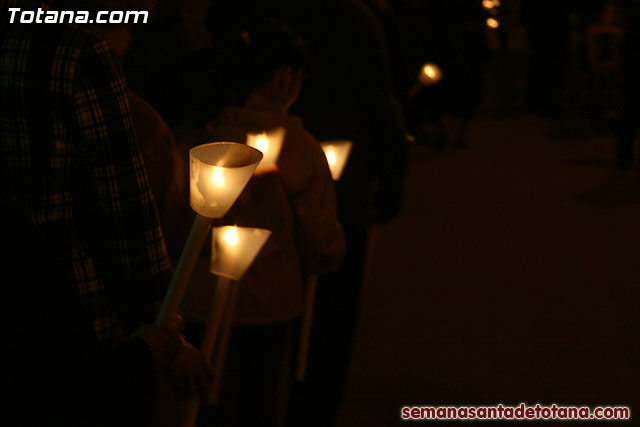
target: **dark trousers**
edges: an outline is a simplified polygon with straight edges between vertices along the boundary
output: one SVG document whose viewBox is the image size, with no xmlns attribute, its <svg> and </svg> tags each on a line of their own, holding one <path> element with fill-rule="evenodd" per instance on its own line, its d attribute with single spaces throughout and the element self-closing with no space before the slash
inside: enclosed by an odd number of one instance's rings
<svg viewBox="0 0 640 427">
<path fill-rule="evenodd" d="M 287 376 L 291 329 L 291 321 L 273 324 L 261 325 L 236 325 L 232 329 L 218 406 L 202 406 L 198 421 L 198 426 L 262 426 L 267 427 L 281 425 L 286 405 L 288 386 Z"/>
<path fill-rule="evenodd" d="M 318 280 L 305 382 L 294 382 L 290 395 L 287 425 L 292 427 L 305 426 L 329 426 L 334 424 L 342 402 L 353 341 L 357 324 L 359 304 L 367 250 L 368 228 L 364 226 L 352 226 L 344 225 L 347 242 L 347 256 L 337 271 L 331 274 L 321 275 Z"/>
<path fill-rule="evenodd" d="M 640 96 L 640 85 L 634 81 L 632 84 L 631 79 L 636 79 L 636 75 L 628 75 L 625 89 L 623 109 L 620 122 L 616 145 L 616 167 L 620 170 L 629 170 L 633 167 L 635 158 L 634 145 L 640 130 L 640 126 L 637 121 L 640 120 L 640 102 L 637 97 Z M 640 64 L 629 68 L 636 73 L 640 70 Z"/>
</svg>

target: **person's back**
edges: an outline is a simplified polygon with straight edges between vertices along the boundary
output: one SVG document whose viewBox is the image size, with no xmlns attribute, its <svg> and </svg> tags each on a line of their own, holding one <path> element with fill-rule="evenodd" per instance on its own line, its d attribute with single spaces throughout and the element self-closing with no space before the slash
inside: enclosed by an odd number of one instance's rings
<svg viewBox="0 0 640 427">
<path fill-rule="evenodd" d="M 186 161 L 179 151 L 172 132 L 157 111 L 148 103 L 130 90 L 128 94 L 131 109 L 134 131 L 143 156 L 149 180 L 150 188 L 154 196 L 158 210 L 159 218 L 168 252 L 172 262 L 177 263 L 189 231 L 189 227 L 193 220 L 194 213 L 189 204 L 188 183 L 188 166 Z"/>
</svg>

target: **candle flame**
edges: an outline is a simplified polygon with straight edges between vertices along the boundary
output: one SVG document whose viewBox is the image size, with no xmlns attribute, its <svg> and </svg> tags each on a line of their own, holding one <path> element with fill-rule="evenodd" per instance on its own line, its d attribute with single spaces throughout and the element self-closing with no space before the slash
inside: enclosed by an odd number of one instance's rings
<svg viewBox="0 0 640 427">
<path fill-rule="evenodd" d="M 264 133 L 256 138 L 256 148 L 259 150 L 264 153 L 268 150 L 269 146 L 269 141 L 267 136 L 266 133 Z"/>
<path fill-rule="evenodd" d="M 229 245 L 234 246 L 238 244 L 238 238 L 237 227 L 235 226 L 225 231 L 223 236 L 225 241 L 229 244 Z"/>
<path fill-rule="evenodd" d="M 493 29 L 495 29 L 499 27 L 499 22 L 497 19 L 493 18 L 488 18 L 486 21 L 487 26 Z"/>
<path fill-rule="evenodd" d="M 331 166 L 335 165 L 337 158 L 336 160 L 336 156 L 333 150 L 328 150 L 326 153 L 327 160 L 330 166 Z"/>
<path fill-rule="evenodd" d="M 211 178 L 211 183 L 212 181 L 213 185 L 220 186 L 224 186 L 225 182 L 224 175 L 221 168 L 215 167 L 214 166 Z"/>
<path fill-rule="evenodd" d="M 425 65 L 423 69 L 424 74 L 429 77 L 432 78 L 436 77 L 436 72 L 433 66 L 429 64 L 427 65 Z"/>
</svg>

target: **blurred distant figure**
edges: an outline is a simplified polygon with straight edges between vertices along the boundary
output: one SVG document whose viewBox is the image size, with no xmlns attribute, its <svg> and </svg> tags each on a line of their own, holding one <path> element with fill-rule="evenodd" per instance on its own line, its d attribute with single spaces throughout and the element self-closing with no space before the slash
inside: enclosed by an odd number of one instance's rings
<svg viewBox="0 0 640 427">
<path fill-rule="evenodd" d="M 624 30 L 621 23 L 620 10 L 616 2 L 609 1 L 604 4 L 597 20 L 587 28 L 587 50 L 590 67 L 591 82 L 590 87 L 591 91 L 591 119 L 604 124 L 618 120 L 619 116 L 622 93 L 621 89 L 622 45 L 624 37 Z"/>
<path fill-rule="evenodd" d="M 631 170 L 635 162 L 634 145 L 638 136 L 640 125 L 640 31 L 638 24 L 640 20 L 640 4 L 632 0 L 627 0 L 620 3 L 624 32 L 622 51 L 623 98 L 622 103 L 622 111 L 616 149 L 616 167 L 620 170 Z"/>
<path fill-rule="evenodd" d="M 559 117 L 565 113 L 562 98 L 564 75 L 570 38 L 570 18 L 571 2 L 547 0 L 521 0 L 521 18 L 527 29 L 527 34 L 529 54 L 528 77 L 526 99 L 529 109 L 534 113 L 550 118 Z"/>
<path fill-rule="evenodd" d="M 453 117 L 456 122 L 450 138 L 456 147 L 467 147 L 467 130 L 476 110 L 482 103 L 484 72 L 484 66 L 488 53 L 487 31 L 484 12 L 479 1 L 472 0 L 451 2 L 435 2 L 441 5 L 441 16 L 436 22 L 436 37 L 440 38 L 438 58 L 441 58 L 443 74 L 442 89 L 445 114 Z"/>
<path fill-rule="evenodd" d="M 404 41 L 401 34 L 403 30 L 393 5 L 387 0 L 363 0 L 363 3 L 369 6 L 379 20 L 382 26 L 385 42 L 388 49 L 388 53 L 393 95 L 398 102 L 404 107 L 408 99 L 409 92 L 414 83 L 415 76 L 409 73 L 405 51 Z"/>
<path fill-rule="evenodd" d="M 408 117 L 410 125 L 418 143 L 431 143 L 440 149 L 450 141 L 458 148 L 466 147 L 466 131 L 475 111 L 482 103 L 483 70 L 488 51 L 485 23 L 485 14 L 481 1 L 469 0 L 457 0 L 453 1 L 427 1 L 416 11 L 427 24 L 420 34 L 424 45 L 420 53 L 422 62 L 434 62 L 442 71 L 442 81 L 431 86 L 421 88 L 410 101 L 408 107 Z M 445 126 L 445 118 L 451 121 L 452 126 Z M 421 70 L 415 69 L 415 76 Z"/>
</svg>

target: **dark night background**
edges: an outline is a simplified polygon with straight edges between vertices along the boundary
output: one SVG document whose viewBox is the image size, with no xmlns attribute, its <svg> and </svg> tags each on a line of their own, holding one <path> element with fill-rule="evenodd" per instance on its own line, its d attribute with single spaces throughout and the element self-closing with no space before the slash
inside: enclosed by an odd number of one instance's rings
<svg viewBox="0 0 640 427">
<path fill-rule="evenodd" d="M 493 12 L 483 8 L 481 0 L 394 0 L 365 2 L 380 19 L 389 52 L 392 90 L 402 109 L 411 143 L 402 210 L 393 220 L 371 226 L 367 266 L 347 383 L 337 426 L 400 426 L 400 408 L 405 405 L 504 405 L 631 406 L 633 426 L 639 395 L 639 327 L 640 181 L 634 148 L 640 114 L 637 19 L 640 1 L 504 0 Z M 225 25 L 233 26 L 238 15 L 266 13 L 282 2 L 213 2 L 208 14 L 194 12 L 196 21 L 212 30 L 212 51 L 182 50 L 175 30 L 181 12 L 204 2 L 192 0 L 161 6 L 155 22 L 140 30 L 124 65 L 131 87 L 159 111 L 169 126 L 175 129 L 187 118 L 202 117 L 217 111 L 225 100 L 227 71 L 216 56 L 216 48 L 224 48 Z M 442 66 L 443 80 L 410 96 L 422 64 L 431 61 Z M 485 26 L 488 17 L 495 17 L 501 25 L 495 30 Z M 305 105 L 304 85 L 299 103 L 291 112 Z M 554 425 L 550 422 L 532 422 L 525 425 Z"/>
<path fill-rule="evenodd" d="M 620 58 L 622 48 L 613 41 L 611 45 L 589 44 L 589 28 L 597 25 L 600 2 L 533 1 L 519 2 L 506 0 L 500 9 L 501 29 L 488 32 L 488 52 L 482 75 L 482 102 L 471 120 L 466 150 L 434 150 L 418 144 L 412 147 L 404 210 L 397 220 L 379 230 L 369 281 L 365 287 L 348 388 L 339 425 L 397 425 L 397 409 L 404 404 L 516 404 L 520 402 L 571 405 L 625 404 L 637 409 L 638 359 L 638 289 L 637 256 L 639 249 L 640 186 L 636 167 L 616 166 L 616 144 L 626 120 L 637 124 L 638 115 L 627 117 L 622 94 L 635 99 L 636 94 L 622 87 L 623 72 L 616 61 L 623 61 L 629 74 L 635 56 Z M 602 46 L 618 65 L 602 66 L 590 62 L 588 51 Z M 409 2 L 398 2 L 398 14 L 404 8 L 404 29 L 412 29 L 418 17 L 408 14 Z M 627 9 L 624 17 L 631 21 L 634 15 Z M 634 37 L 631 25 L 627 37 Z"/>
<path fill-rule="evenodd" d="M 389 8 L 375 9 L 385 24 L 392 62 L 394 93 L 403 106 L 409 129 L 416 141 L 412 144 L 402 213 L 390 223 L 374 227 L 367 280 L 363 287 L 357 330 L 345 397 L 338 419 L 338 426 L 397 426 L 402 405 L 491 405 L 498 404 L 618 405 L 638 407 L 638 255 L 640 251 L 640 185 L 633 151 L 619 148 L 626 135 L 633 134 L 638 118 L 633 81 L 637 80 L 634 24 L 638 6 L 630 2 L 580 1 L 504 1 L 497 10 L 498 30 L 487 29 L 483 22 L 492 15 L 477 1 L 388 1 Z M 421 65 L 428 60 L 442 65 L 444 78 L 441 84 L 422 89 L 414 99 L 407 99 Z M 216 1 L 219 24 L 234 7 Z M 456 137 L 461 119 L 469 123 L 461 145 Z M 162 98 L 155 106 L 162 110 Z"/>
</svg>

